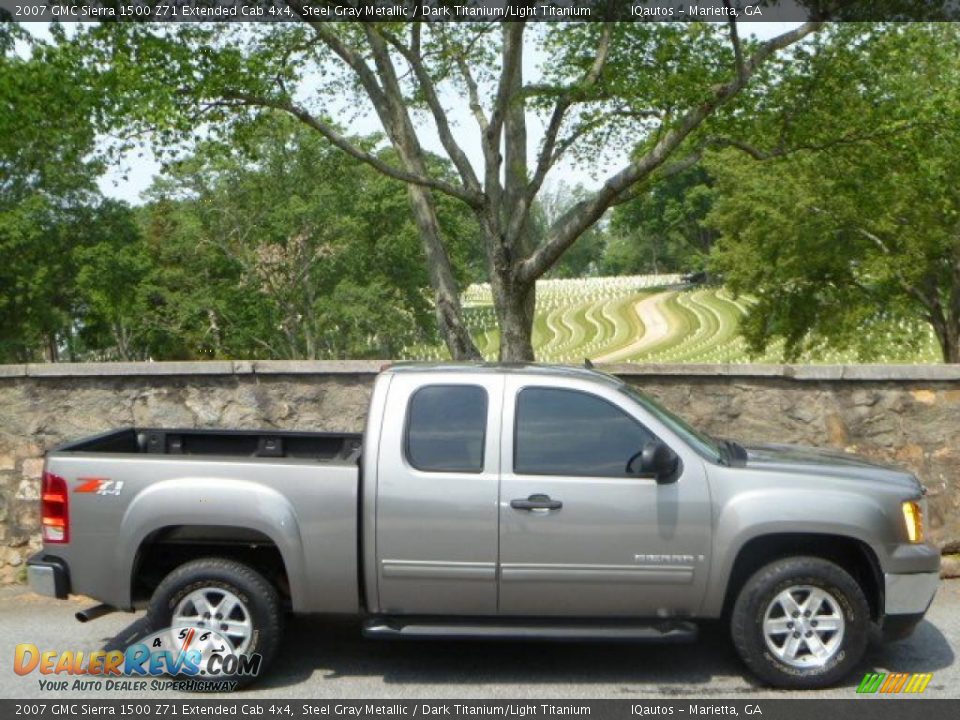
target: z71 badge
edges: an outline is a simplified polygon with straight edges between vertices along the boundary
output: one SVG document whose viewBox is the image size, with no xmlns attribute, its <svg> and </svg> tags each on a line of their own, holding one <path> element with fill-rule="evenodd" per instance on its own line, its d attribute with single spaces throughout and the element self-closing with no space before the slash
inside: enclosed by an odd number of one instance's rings
<svg viewBox="0 0 960 720">
<path fill-rule="evenodd" d="M 118 481 L 105 478 L 90 478 L 82 477 L 77 479 L 81 484 L 76 487 L 74 493 L 93 493 L 103 496 L 116 496 L 121 493 L 123 486 L 123 481 Z"/>
</svg>

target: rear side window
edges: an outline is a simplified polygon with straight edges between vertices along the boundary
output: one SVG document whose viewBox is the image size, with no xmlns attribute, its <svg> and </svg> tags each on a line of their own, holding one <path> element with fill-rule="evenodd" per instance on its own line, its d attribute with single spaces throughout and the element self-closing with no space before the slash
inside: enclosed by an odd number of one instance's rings
<svg viewBox="0 0 960 720">
<path fill-rule="evenodd" d="M 418 470 L 436 472 L 482 472 L 483 468 L 487 409 L 487 393 L 482 387 L 466 385 L 434 385 L 421 388 L 412 395 L 409 403 L 405 441 L 407 461 Z"/>
<path fill-rule="evenodd" d="M 636 420 L 605 399 L 581 391 L 545 388 L 525 388 L 518 394 L 516 412 L 514 471 L 519 474 L 613 477 L 631 477 L 626 471 L 628 460 L 654 436 Z"/>
</svg>

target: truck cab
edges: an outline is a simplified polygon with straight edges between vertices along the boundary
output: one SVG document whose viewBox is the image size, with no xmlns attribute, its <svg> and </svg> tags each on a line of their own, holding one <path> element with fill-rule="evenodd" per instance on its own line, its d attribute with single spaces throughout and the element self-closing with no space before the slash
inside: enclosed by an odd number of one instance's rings
<svg viewBox="0 0 960 720">
<path fill-rule="evenodd" d="M 705 463 L 720 452 L 694 430 L 656 413 L 655 406 L 615 379 L 587 370 L 559 368 L 538 372 L 525 368 L 464 372 L 462 367 L 400 367 L 384 374 L 374 393 L 364 452 L 364 467 L 373 469 L 364 488 L 364 527 L 375 527 L 375 538 L 367 537 L 365 565 L 371 612 L 394 614 L 615 617 L 689 617 L 698 613 L 704 599 L 711 562 L 711 517 Z M 667 468 L 656 468 L 642 454 L 651 445 L 670 458 Z"/>
</svg>

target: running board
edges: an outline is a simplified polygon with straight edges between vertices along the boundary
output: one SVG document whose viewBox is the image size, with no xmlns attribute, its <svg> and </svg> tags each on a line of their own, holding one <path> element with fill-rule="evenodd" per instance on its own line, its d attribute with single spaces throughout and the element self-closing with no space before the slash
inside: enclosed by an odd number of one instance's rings
<svg viewBox="0 0 960 720">
<path fill-rule="evenodd" d="M 363 633 L 365 637 L 381 639 L 454 639 L 505 640 L 667 642 L 694 642 L 697 637 L 697 625 L 688 621 L 654 620 L 643 623 L 632 621 L 550 621 L 526 619 L 507 620 L 496 618 L 473 618 L 464 620 L 392 617 L 374 617 L 363 622 Z"/>
</svg>

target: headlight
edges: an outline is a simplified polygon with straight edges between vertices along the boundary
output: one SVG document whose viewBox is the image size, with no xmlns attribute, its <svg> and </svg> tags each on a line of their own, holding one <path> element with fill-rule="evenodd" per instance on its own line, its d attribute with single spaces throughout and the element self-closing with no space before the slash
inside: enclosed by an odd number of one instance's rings
<svg viewBox="0 0 960 720">
<path fill-rule="evenodd" d="M 914 501 L 906 501 L 902 503 L 902 510 L 908 537 L 911 543 L 921 543 L 924 539 L 924 534 L 922 508 L 918 502 Z"/>
</svg>

